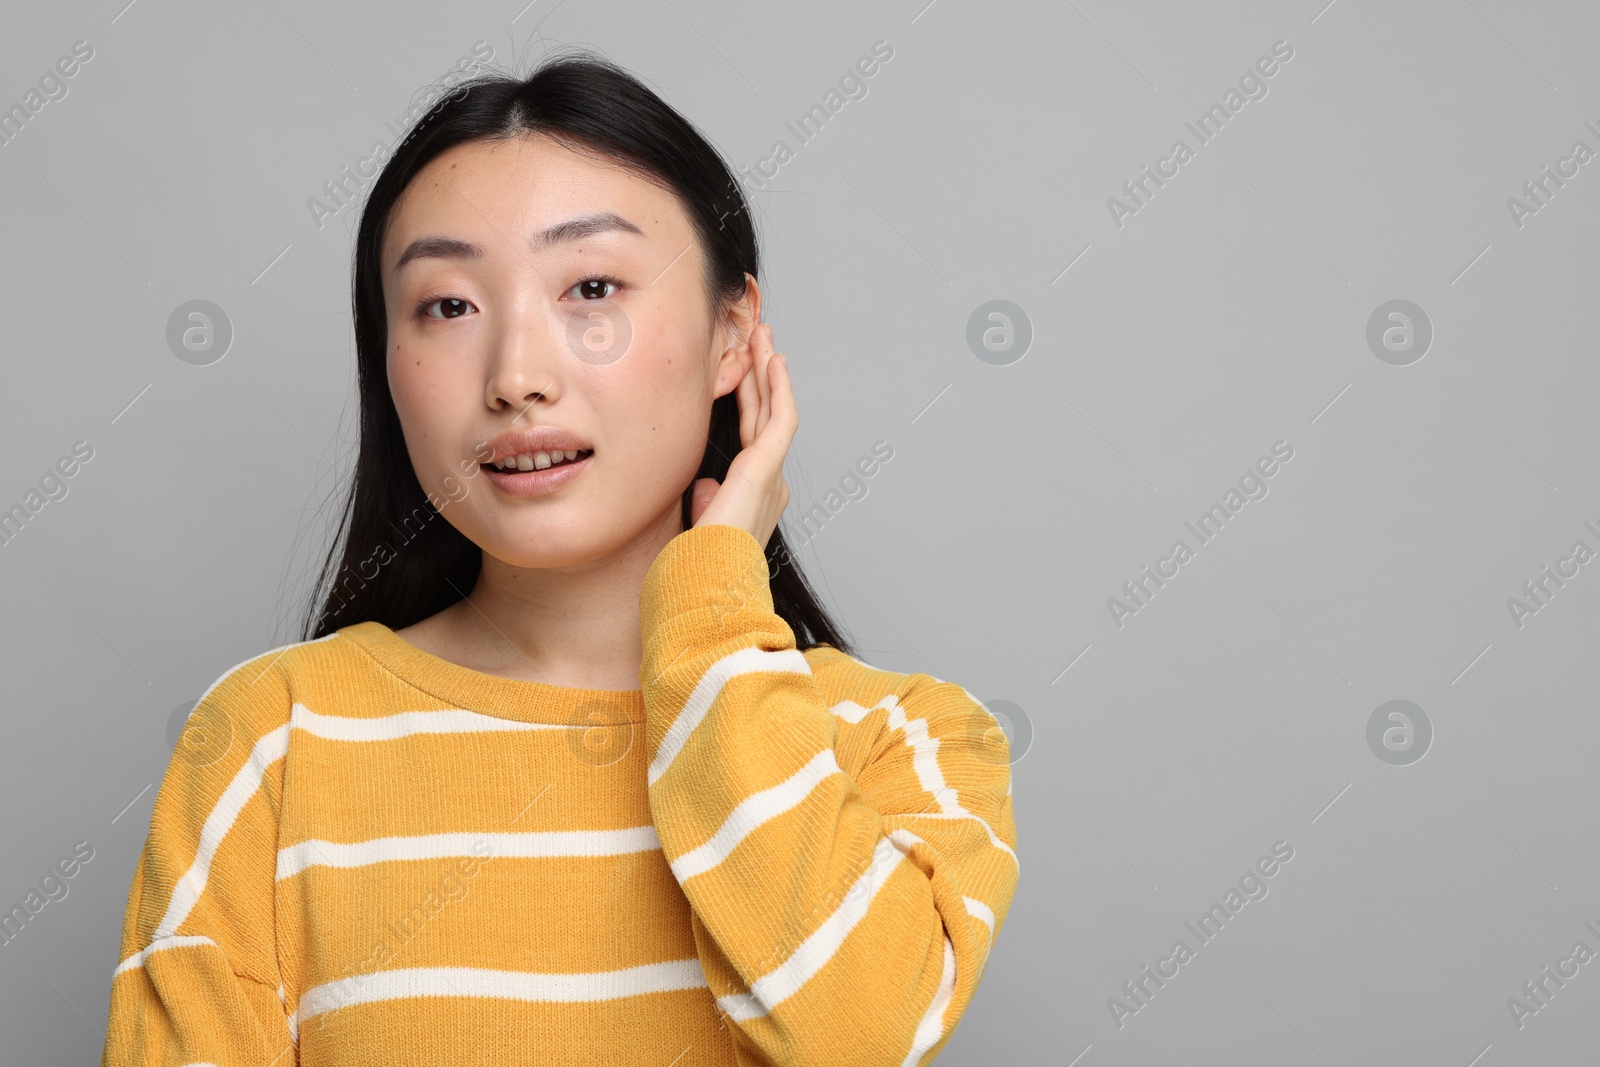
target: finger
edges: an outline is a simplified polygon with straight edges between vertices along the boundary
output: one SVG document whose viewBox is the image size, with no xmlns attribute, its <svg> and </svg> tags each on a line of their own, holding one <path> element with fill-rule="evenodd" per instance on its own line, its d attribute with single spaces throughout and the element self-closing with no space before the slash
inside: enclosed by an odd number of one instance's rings
<svg viewBox="0 0 1600 1067">
<path fill-rule="evenodd" d="M 770 328 L 763 323 L 757 323 L 748 342 L 752 357 L 752 364 L 741 384 L 740 404 L 741 412 L 741 442 L 743 447 L 749 447 L 757 437 L 765 420 L 761 418 L 762 397 L 761 396 L 765 362 L 763 353 L 771 354 Z"/>
<path fill-rule="evenodd" d="M 755 377 L 754 364 L 740 381 L 736 391 L 739 414 L 739 421 L 741 448 L 747 448 L 755 441 L 757 416 L 759 407 L 759 392 Z"/>
<path fill-rule="evenodd" d="M 793 437 L 798 427 L 798 414 L 786 355 L 780 354 L 780 358 L 775 358 L 769 366 L 772 378 L 769 425 L 780 431 L 786 445 Z"/>
<path fill-rule="evenodd" d="M 720 488 L 720 483 L 710 478 L 702 478 L 695 481 L 691 497 L 691 526 L 697 523 Z"/>
<path fill-rule="evenodd" d="M 752 361 L 749 373 L 751 392 L 751 402 L 748 410 L 751 433 L 751 441 L 758 437 L 764 420 L 761 419 L 762 387 L 761 381 L 765 371 L 766 354 L 769 350 L 768 332 L 765 324 L 757 324 L 752 333 L 750 344 Z M 747 447 L 752 442 L 746 442 Z"/>
<path fill-rule="evenodd" d="M 775 479 L 782 485 L 782 466 L 798 427 L 798 418 L 793 398 L 786 357 L 780 353 L 774 353 L 766 365 L 770 376 L 769 403 L 767 417 L 755 445 L 745 450 L 738 459 L 749 463 L 749 478 L 759 482 L 770 482 Z"/>
<path fill-rule="evenodd" d="M 769 378 L 771 362 L 775 353 L 772 330 L 770 324 L 763 324 L 765 337 L 760 364 L 757 370 L 757 377 L 760 399 L 755 430 L 759 436 L 771 418 L 771 390 Z"/>
</svg>

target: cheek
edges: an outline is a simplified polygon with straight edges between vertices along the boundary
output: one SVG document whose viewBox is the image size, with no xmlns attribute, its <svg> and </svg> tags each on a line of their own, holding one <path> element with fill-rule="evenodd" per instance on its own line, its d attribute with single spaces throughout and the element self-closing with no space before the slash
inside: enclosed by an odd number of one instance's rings
<svg viewBox="0 0 1600 1067">
<path fill-rule="evenodd" d="M 650 381 L 644 390 L 654 401 L 657 412 L 656 423 L 664 424 L 669 415 L 684 429 L 690 428 L 685 415 L 699 422 L 708 414 L 711 401 L 712 361 L 708 354 L 709 342 L 706 336 L 678 321 L 656 320 L 643 332 L 640 356 L 641 375 Z"/>
<path fill-rule="evenodd" d="M 597 425 L 603 426 L 622 481 L 632 487 L 628 492 L 649 498 L 653 505 L 683 489 L 695 475 L 708 444 L 706 431 L 709 427 L 709 384 L 691 370 L 693 355 L 687 352 L 667 351 L 665 342 L 651 352 L 636 351 L 631 365 L 626 359 L 615 365 L 618 372 L 608 381 L 596 381 L 591 392 Z"/>
<path fill-rule="evenodd" d="M 429 356 L 423 346 L 402 341 L 391 344 L 387 365 L 388 380 L 395 403 L 403 418 L 425 423 L 432 417 L 436 419 L 461 401 L 465 391 L 470 390 L 470 383 L 463 377 L 459 360 L 452 361 Z"/>
<path fill-rule="evenodd" d="M 386 372 L 391 394 L 397 409 L 404 418 L 412 408 L 412 399 L 420 392 L 418 379 L 422 376 L 422 369 L 417 358 L 408 351 L 402 342 L 392 342 L 386 359 Z"/>
<path fill-rule="evenodd" d="M 437 476 L 450 472 L 448 459 L 434 454 L 438 443 L 449 439 L 446 425 L 452 404 L 449 376 L 445 367 L 437 361 L 430 361 L 417 350 L 402 342 L 391 345 L 387 367 L 388 383 L 407 446 L 420 480 L 426 486 L 437 480 Z"/>
</svg>

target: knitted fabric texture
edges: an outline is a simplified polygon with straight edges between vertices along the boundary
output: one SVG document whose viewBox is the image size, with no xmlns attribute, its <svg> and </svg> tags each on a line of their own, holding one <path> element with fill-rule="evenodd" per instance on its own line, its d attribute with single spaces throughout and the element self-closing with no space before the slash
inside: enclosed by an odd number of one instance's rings
<svg viewBox="0 0 1600 1067">
<path fill-rule="evenodd" d="M 103 1066 L 303 1067 L 430 1064 L 915 1065 L 932 1062 L 973 997 L 1019 880 L 1008 743 L 995 718 L 959 683 L 877 669 L 826 645 L 798 652 L 790 626 L 774 612 L 762 546 L 743 528 L 711 524 L 676 535 L 653 562 L 641 590 L 643 653 L 639 691 L 583 690 L 487 675 L 424 652 L 376 621 L 264 653 L 224 673 L 201 698 L 163 779 L 131 889 L 114 978 Z"/>
</svg>

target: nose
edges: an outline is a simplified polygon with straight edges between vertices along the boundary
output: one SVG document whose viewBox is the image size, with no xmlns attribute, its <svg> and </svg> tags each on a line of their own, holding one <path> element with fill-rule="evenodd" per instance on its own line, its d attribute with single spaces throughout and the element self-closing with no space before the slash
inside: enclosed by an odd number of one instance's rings
<svg viewBox="0 0 1600 1067">
<path fill-rule="evenodd" d="M 560 354 L 550 335 L 550 328 L 535 304 L 531 301 L 506 311 L 491 328 L 485 378 L 485 402 L 492 411 L 512 410 L 519 415 L 541 399 L 550 402 L 559 396 Z"/>
</svg>

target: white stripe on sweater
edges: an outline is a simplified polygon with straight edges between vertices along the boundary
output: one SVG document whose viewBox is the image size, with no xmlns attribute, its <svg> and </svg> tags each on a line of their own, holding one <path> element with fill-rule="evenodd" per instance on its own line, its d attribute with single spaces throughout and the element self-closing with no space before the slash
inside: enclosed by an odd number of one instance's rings
<svg viewBox="0 0 1600 1067">
<path fill-rule="evenodd" d="M 687 958 L 609 971 L 557 973 L 538 973 L 463 967 L 425 967 L 385 970 L 333 980 L 308 990 L 299 1002 L 295 1020 L 299 1026 L 315 1016 L 352 1005 L 405 998 L 444 997 L 472 997 L 555 1002 L 591 1002 L 705 987 L 706 983 L 699 958 Z"/>
<path fill-rule="evenodd" d="M 1018 861 L 1015 852 L 999 838 L 982 818 L 956 805 L 950 805 L 956 809 L 938 812 L 897 813 L 892 817 L 899 818 L 953 819 L 970 819 L 977 822 L 986 832 L 992 845 L 1009 855 L 1014 863 Z"/>
<path fill-rule="evenodd" d="M 719 998 L 718 1004 L 737 1021 L 767 1014 L 831 961 L 847 934 L 866 916 L 872 898 L 911 847 L 928 842 L 907 829 L 895 828 L 880 839 L 867 872 L 855 881 L 842 903 L 799 948 L 774 970 L 755 981 L 748 994 L 733 994 Z M 715 867 L 742 838 L 772 816 L 765 812 L 780 812 L 791 808 L 827 775 L 818 772 L 830 764 L 836 769 L 830 748 L 784 783 L 749 798 L 746 803 L 769 797 L 746 812 L 742 803 L 708 844 L 683 855 L 672 867 L 679 880 Z M 930 1025 L 936 1028 L 931 1041 L 921 1045 L 911 1062 L 938 1040 L 950 992 L 942 981 L 939 996 L 929 1010 L 934 1023 L 925 1018 L 918 1032 L 920 1036 Z M 963 896 L 968 911 L 993 930 L 993 913 L 983 902 Z M 944 978 L 954 986 L 954 948 L 945 934 L 947 968 Z"/>
<path fill-rule="evenodd" d="M 671 867 L 680 884 L 691 876 L 709 871 L 725 860 L 738 843 L 766 822 L 798 806 L 829 773 L 843 773 L 831 748 L 819 752 L 808 764 L 785 781 L 749 797 L 740 803 L 706 842 L 678 858 Z M 887 709 L 889 728 L 901 730 L 904 743 L 912 749 L 913 767 L 923 788 L 935 797 L 942 815 L 973 819 L 983 826 L 992 844 L 1016 859 L 1015 853 L 993 831 L 988 823 L 959 804 L 957 791 L 947 786 L 937 759 L 939 739 L 929 736 L 927 718 L 909 719 L 894 694 L 887 695 L 871 708 L 846 699 L 830 708 L 831 714 L 856 725 L 874 710 Z M 651 785 L 666 770 L 693 730 L 703 720 L 726 678 L 708 687 L 705 680 L 718 676 L 718 667 L 751 651 L 767 657 L 783 653 L 768 653 L 758 649 L 744 649 L 712 666 L 666 734 L 651 768 Z M 676 740 L 673 733 L 687 722 Z M 726 676 L 748 672 L 739 668 Z"/>
<path fill-rule="evenodd" d="M 403 712 L 379 717 L 365 718 L 320 714 L 297 702 L 293 707 L 293 727 L 327 740 L 354 742 L 368 742 L 394 740 L 417 734 L 459 734 L 510 731 L 565 730 L 573 727 L 558 724 L 532 723 L 504 719 L 465 709 L 453 709 Z"/>
<path fill-rule="evenodd" d="M 975 898 L 963 896 L 963 899 L 969 913 L 981 920 L 989 928 L 992 937 L 994 926 L 994 917 L 992 909 L 984 902 Z"/>
<path fill-rule="evenodd" d="M 796 807 L 808 797 L 818 784 L 834 774 L 843 772 L 836 761 L 834 749 L 828 748 L 820 752 L 798 771 L 783 782 L 751 795 L 736 806 L 724 822 L 707 842 L 681 856 L 670 866 L 680 884 L 689 878 L 712 869 L 722 862 L 742 840 L 768 821 Z"/>
<path fill-rule="evenodd" d="M 192 865 L 176 885 L 169 908 L 154 936 L 170 936 L 182 923 L 203 893 L 217 848 L 242 811 L 261 786 L 267 766 L 287 754 L 290 729 L 300 729 L 333 740 L 368 741 L 398 738 L 411 733 L 444 733 L 533 728 L 565 728 L 540 724 L 523 724 L 457 709 L 427 712 L 409 712 L 372 719 L 321 715 L 296 702 L 291 709 L 291 721 L 264 735 L 253 748 L 249 758 L 225 790 L 202 827 L 199 847 Z"/>
<path fill-rule="evenodd" d="M 195 905 L 204 889 L 215 852 L 245 806 L 259 787 L 267 766 L 287 753 L 288 723 L 265 735 L 257 741 L 244 765 L 232 780 L 202 826 L 197 852 L 192 864 L 176 885 L 166 913 L 152 935 L 152 940 L 171 937 Z M 224 672 L 201 694 L 196 707 L 205 701 L 224 681 L 245 666 L 275 652 L 276 656 L 249 682 L 253 686 L 287 651 L 306 645 L 324 642 L 338 636 L 336 632 L 313 640 L 288 644 L 251 657 Z"/>
<path fill-rule="evenodd" d="M 751 985 L 750 992 L 719 997 L 719 1005 L 736 1020 L 761 1016 L 799 989 L 805 981 L 829 962 L 851 929 L 864 918 L 871 898 L 859 899 L 859 888 L 870 884 L 872 895 L 911 846 L 924 840 L 906 829 L 890 830 L 875 848 L 873 864 L 849 892 L 844 903 L 786 961 Z M 741 802 L 706 843 L 680 856 L 671 867 L 680 884 L 689 877 L 714 869 L 756 828 L 799 805 L 828 775 L 839 770 L 832 748 L 823 750 L 790 778 Z M 895 695 L 890 693 L 871 709 L 846 699 L 830 709 L 834 715 L 857 725 L 873 710 L 887 709 L 887 725 L 902 732 L 903 741 L 912 751 L 912 764 L 920 783 L 942 809 L 935 813 L 906 813 L 923 817 L 971 819 L 983 826 L 992 844 L 1016 859 L 1015 854 L 982 819 L 960 805 L 957 791 L 947 785 L 936 757 L 940 740 L 929 735 L 926 718 L 909 719 Z M 986 914 L 972 913 L 993 929 L 992 911 L 975 900 Z M 920 1048 L 925 1052 L 942 1032 L 942 1022 L 934 1020 L 934 1039 Z M 953 982 L 953 949 L 946 935 L 951 970 L 947 977 Z M 708 703 L 693 721 L 694 726 L 704 718 Z M 937 1011 L 941 1017 L 948 995 Z M 878 871 L 880 880 L 868 881 Z M 665 741 L 658 753 L 667 751 Z"/>
<path fill-rule="evenodd" d="M 944 960 L 940 983 L 929 1007 L 919 1023 L 914 1035 L 911 1047 L 902 1063 L 902 1067 L 915 1067 L 925 1052 L 939 1041 L 945 1030 L 944 1015 L 953 997 L 956 975 L 956 958 L 952 944 L 946 935 L 943 946 Z"/>
<path fill-rule="evenodd" d="M 960 804 L 957 790 L 947 785 L 937 759 L 940 738 L 929 736 L 927 718 L 910 719 L 894 694 L 889 694 L 870 709 L 850 701 L 844 701 L 834 709 L 836 714 L 857 724 L 871 711 L 887 707 L 887 726 L 903 731 L 904 743 L 913 750 L 913 767 L 924 790 L 932 794 L 940 809 L 937 813 L 884 813 L 892 817 L 971 818 L 983 827 L 992 845 L 1004 852 L 1017 862 L 1016 853 L 998 837 L 986 821 Z"/>
<path fill-rule="evenodd" d="M 125 971 L 141 967 L 149 956 L 160 951 L 175 948 L 199 945 L 209 945 L 220 947 L 211 937 L 199 935 L 174 936 L 157 939 L 144 949 L 137 951 L 121 962 L 113 972 L 113 978 Z"/>
<path fill-rule="evenodd" d="M 474 856 L 481 859 L 498 858 L 600 857 L 661 850 L 661 844 L 654 824 L 622 829 L 527 832 L 452 832 L 411 836 L 390 836 L 345 843 L 310 838 L 278 851 L 276 879 L 283 880 L 314 866 L 352 868 L 385 862 Z M 489 847 L 487 855 L 473 850 L 473 846 L 482 843 Z"/>
<path fill-rule="evenodd" d="M 988 929 L 991 940 L 993 936 L 994 916 L 991 908 L 981 900 L 963 895 L 963 901 L 968 913 L 980 920 Z M 886 836 L 895 842 L 908 857 L 913 846 L 919 844 L 928 845 L 926 841 L 912 832 L 903 828 L 897 828 L 887 832 Z"/>
<path fill-rule="evenodd" d="M 168 908 L 152 936 L 158 938 L 172 936 L 197 903 L 206 886 L 212 861 L 220 844 L 246 805 L 258 791 L 268 766 L 286 754 L 290 725 L 286 722 L 257 741 L 245 763 L 234 776 L 202 826 L 197 852 L 192 864 L 175 886 Z"/>
<path fill-rule="evenodd" d="M 865 917 L 873 899 L 901 863 L 903 854 L 893 841 L 881 837 L 868 870 L 853 883 L 839 907 L 785 960 L 770 972 L 756 979 L 750 986 L 750 992 L 718 997 L 718 1005 L 737 1022 L 766 1015 L 798 990 L 831 960 L 847 936 Z"/>
<path fill-rule="evenodd" d="M 939 986 L 916 1031 L 911 1048 L 901 1067 L 914 1067 L 926 1051 L 939 1041 L 944 1031 L 943 1017 L 953 997 L 956 973 L 956 954 L 947 932 L 943 934 L 944 950 L 944 966 Z M 908 855 L 913 845 L 928 843 L 907 829 L 897 828 L 887 835 Z M 992 932 L 993 918 L 992 911 L 981 901 L 964 896 L 963 901 L 968 912 L 987 924 Z"/>
<path fill-rule="evenodd" d="M 732 678 L 751 673 L 778 672 L 811 675 L 811 669 L 803 654 L 797 650 L 768 651 L 757 647 L 748 647 L 727 655 L 710 666 L 701 677 L 694 689 L 667 729 L 649 768 L 647 782 L 651 787 L 661 778 L 705 717 L 723 688 Z"/>
</svg>

